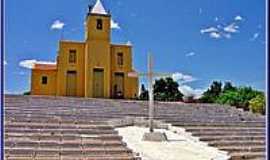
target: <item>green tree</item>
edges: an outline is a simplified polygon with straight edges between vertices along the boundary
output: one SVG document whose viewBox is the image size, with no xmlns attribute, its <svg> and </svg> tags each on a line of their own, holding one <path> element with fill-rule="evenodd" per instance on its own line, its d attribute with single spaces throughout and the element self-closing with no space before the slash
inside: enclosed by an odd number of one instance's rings
<svg viewBox="0 0 270 160">
<path fill-rule="evenodd" d="M 222 92 L 222 82 L 214 81 L 213 81 L 211 85 L 210 84 L 210 88 L 207 91 L 203 93 L 203 95 L 200 99 L 199 101 L 205 103 L 214 103 L 218 97 Z"/>
<path fill-rule="evenodd" d="M 141 100 L 148 100 L 149 99 L 149 95 L 147 94 L 149 94 L 147 89 L 146 91 L 144 84 L 142 84 L 141 87 L 141 92 L 139 98 Z"/>
<path fill-rule="evenodd" d="M 232 85 L 232 83 L 227 81 L 227 83 L 226 81 L 223 88 L 223 92 L 230 91 L 235 91 L 238 89 L 236 87 Z"/>
<path fill-rule="evenodd" d="M 259 95 L 263 95 L 263 93 L 255 90 L 250 87 L 241 87 L 233 89 L 228 89 L 223 92 L 220 96 L 218 96 L 215 102 L 221 104 L 226 104 L 234 106 L 241 108 L 242 108 L 245 110 L 249 110 L 249 101 Z"/>
<path fill-rule="evenodd" d="M 179 86 L 177 82 L 176 82 L 170 77 L 168 77 L 164 79 L 162 78 L 160 79 L 155 81 L 154 88 L 154 98 L 155 100 L 164 101 L 177 101 L 182 100 L 183 95 L 178 89 Z"/>
<path fill-rule="evenodd" d="M 30 91 L 27 91 L 22 94 L 24 95 L 30 95 L 31 94 Z"/>
<path fill-rule="evenodd" d="M 240 98 L 241 100 L 240 94 L 236 91 L 231 90 L 227 90 L 227 91 L 223 93 L 217 98 L 215 102 L 221 104 L 227 104 L 233 106 L 238 106 L 239 104 Z"/>
<path fill-rule="evenodd" d="M 251 87 L 240 87 L 239 89 L 238 87 L 237 93 L 238 91 L 239 95 L 240 98 L 238 106 L 244 109 L 245 110 L 249 110 L 249 101 L 253 98 L 254 98 L 258 95 L 263 94 L 263 93 L 252 89 Z"/>
<path fill-rule="evenodd" d="M 253 97 L 249 102 L 249 107 L 252 112 L 256 113 L 260 113 L 264 115 L 265 115 L 265 107 L 266 105 L 265 100 L 265 96 L 261 94 L 257 95 L 254 99 Z"/>
</svg>

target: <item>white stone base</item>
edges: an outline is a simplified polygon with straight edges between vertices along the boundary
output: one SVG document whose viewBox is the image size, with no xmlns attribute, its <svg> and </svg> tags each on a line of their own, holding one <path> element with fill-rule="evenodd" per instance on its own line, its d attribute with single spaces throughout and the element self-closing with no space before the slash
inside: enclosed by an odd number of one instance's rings
<svg viewBox="0 0 270 160">
<path fill-rule="evenodd" d="M 158 142 L 167 141 L 167 137 L 165 133 L 163 132 L 147 132 L 149 133 L 145 133 L 143 137 L 143 141 L 149 141 Z"/>
</svg>

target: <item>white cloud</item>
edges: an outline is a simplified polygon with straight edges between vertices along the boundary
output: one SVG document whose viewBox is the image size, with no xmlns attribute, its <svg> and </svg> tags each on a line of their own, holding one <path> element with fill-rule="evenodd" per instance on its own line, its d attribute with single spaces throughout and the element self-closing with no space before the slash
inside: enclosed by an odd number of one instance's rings
<svg viewBox="0 0 270 160">
<path fill-rule="evenodd" d="M 202 95 L 204 91 L 205 90 L 199 89 L 194 89 L 188 85 L 185 84 L 191 82 L 198 80 L 197 79 L 190 75 L 185 74 L 178 72 L 177 72 L 172 75 L 173 80 L 177 82 L 179 85 L 178 89 L 179 89 L 182 94 L 186 97 L 190 97 L 191 96 L 196 99 L 200 98 Z"/>
<path fill-rule="evenodd" d="M 112 18 L 111 21 L 111 29 L 121 29 L 119 25 L 119 23 L 115 22 Z"/>
<path fill-rule="evenodd" d="M 200 31 L 202 34 L 205 33 L 218 32 L 218 29 L 214 27 L 208 27 L 210 28 L 202 29 Z"/>
<path fill-rule="evenodd" d="M 189 82 L 195 81 L 196 79 L 190 75 L 186 75 L 182 73 L 178 72 L 174 73 L 172 76 L 173 80 L 179 82 L 177 83 L 181 84 Z"/>
<path fill-rule="evenodd" d="M 232 38 L 231 37 L 231 34 L 227 33 L 224 33 L 223 36 L 228 39 Z"/>
<path fill-rule="evenodd" d="M 240 32 L 238 31 L 239 27 L 240 26 L 238 26 L 234 23 L 233 23 L 225 27 L 224 28 L 225 33 L 226 32 L 233 33 Z"/>
<path fill-rule="evenodd" d="M 210 27 L 208 28 L 202 29 L 200 30 L 201 34 L 208 33 L 211 38 L 215 38 L 216 39 L 221 38 L 221 33 L 220 33 L 218 28 L 214 27 Z"/>
<path fill-rule="evenodd" d="M 260 34 L 258 33 L 254 33 L 252 38 L 250 38 L 250 41 L 254 41 L 258 38 Z"/>
<path fill-rule="evenodd" d="M 64 29 L 62 28 L 66 25 L 64 23 L 59 20 L 56 20 L 56 22 L 55 20 L 51 26 L 51 29 L 54 30 L 59 30 Z"/>
<path fill-rule="evenodd" d="M 208 35 L 212 38 L 216 38 L 215 39 L 221 38 L 221 34 L 217 32 L 212 32 Z"/>
<path fill-rule="evenodd" d="M 195 52 L 190 52 L 186 54 L 186 57 L 190 57 L 195 55 Z"/>
<path fill-rule="evenodd" d="M 19 66 L 25 68 L 32 69 L 33 68 L 35 64 L 56 64 L 56 62 L 44 61 L 39 61 L 32 59 L 34 60 L 24 60 L 19 63 Z"/>
<path fill-rule="evenodd" d="M 178 89 L 180 90 L 180 91 L 184 96 L 185 97 L 194 97 L 196 99 L 200 98 L 202 95 L 204 91 L 205 90 L 199 89 L 194 89 L 191 87 L 187 85 L 180 85 Z"/>
<path fill-rule="evenodd" d="M 233 19 L 236 21 L 242 21 L 244 19 L 239 15 L 238 15 Z"/>
<path fill-rule="evenodd" d="M 7 65 L 8 64 L 6 60 L 4 60 L 4 65 Z"/>
<path fill-rule="evenodd" d="M 227 24 L 230 24 L 228 25 L 227 26 L 222 23 L 221 24 L 217 24 L 217 25 L 215 28 L 214 26 L 203 29 L 200 30 L 200 31 L 202 34 L 207 33 L 212 38 L 218 39 L 221 38 L 225 38 L 230 39 L 232 37 L 232 33 L 237 33 L 239 32 L 239 28 L 238 23 L 244 19 L 239 15 L 237 17 L 236 15 L 233 22 Z M 220 20 L 219 19 L 218 17 L 215 17 L 215 20 L 216 22 Z"/>
</svg>

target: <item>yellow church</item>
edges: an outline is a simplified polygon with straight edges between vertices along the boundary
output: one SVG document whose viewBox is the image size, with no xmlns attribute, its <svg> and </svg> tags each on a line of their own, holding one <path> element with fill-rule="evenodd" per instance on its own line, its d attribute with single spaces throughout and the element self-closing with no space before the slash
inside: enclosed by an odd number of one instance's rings
<svg viewBox="0 0 270 160">
<path fill-rule="evenodd" d="M 96 4 L 92 7 L 89 7 L 85 24 L 85 41 L 82 42 L 78 41 L 60 40 L 56 64 L 34 64 L 31 76 L 31 95 L 46 95 L 63 96 L 82 97 L 105 98 L 119 98 L 132 99 L 138 96 L 138 76 L 128 76 L 132 73 L 136 73 L 133 68 L 132 63 L 132 48 L 131 44 L 111 44 L 111 15 L 104 7 L 100 0 L 97 0 Z"/>
</svg>

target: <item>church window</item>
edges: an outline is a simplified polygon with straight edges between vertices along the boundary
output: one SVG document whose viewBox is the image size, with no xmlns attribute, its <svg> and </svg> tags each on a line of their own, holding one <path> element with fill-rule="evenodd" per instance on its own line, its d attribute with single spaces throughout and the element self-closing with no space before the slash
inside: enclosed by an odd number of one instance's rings
<svg viewBox="0 0 270 160">
<path fill-rule="evenodd" d="M 123 52 L 122 54 L 121 52 L 117 54 L 117 64 L 121 66 L 123 65 Z"/>
<path fill-rule="evenodd" d="M 102 19 L 97 19 L 97 24 L 96 28 L 99 30 L 102 30 L 103 26 L 103 24 Z"/>
<path fill-rule="evenodd" d="M 46 85 L 48 80 L 47 76 L 42 76 L 42 77 L 41 81 L 42 79 L 42 84 Z"/>
<path fill-rule="evenodd" d="M 69 53 L 69 63 L 76 63 L 76 50 L 70 50 Z"/>
</svg>

